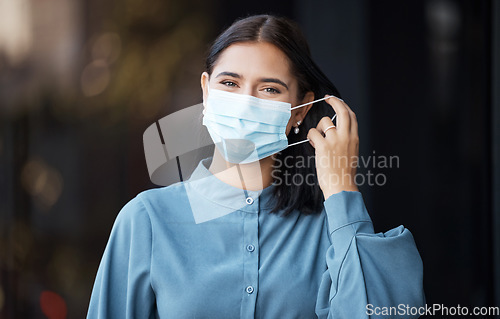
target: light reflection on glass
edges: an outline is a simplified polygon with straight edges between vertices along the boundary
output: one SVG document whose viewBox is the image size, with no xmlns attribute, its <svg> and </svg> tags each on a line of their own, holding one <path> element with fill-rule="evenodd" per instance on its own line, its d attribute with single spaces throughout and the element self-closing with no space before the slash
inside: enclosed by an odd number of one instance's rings
<svg viewBox="0 0 500 319">
<path fill-rule="evenodd" d="M 103 60 L 98 60 L 92 62 L 86 66 L 82 73 L 81 80 L 81 86 L 83 94 L 88 97 L 97 95 L 103 92 L 107 87 L 110 81 L 110 71 L 107 63 Z"/>
<path fill-rule="evenodd" d="M 121 49 L 121 40 L 118 34 L 110 32 L 108 32 L 100 35 L 95 41 L 92 47 L 92 52 L 91 52 L 93 60 L 105 60 L 110 64 L 116 61 L 120 55 Z"/>
<path fill-rule="evenodd" d="M 50 319 L 65 319 L 67 316 L 67 308 L 66 303 L 62 297 L 56 293 L 51 291 L 43 291 L 40 296 L 40 306 L 44 314 Z"/>
<path fill-rule="evenodd" d="M 24 167 L 21 174 L 21 181 L 26 191 L 35 199 L 35 203 L 42 209 L 46 211 L 56 203 L 63 189 L 63 180 L 61 175 L 55 168 L 51 167 L 42 160 L 37 158 L 35 158 L 27 162 Z"/>
</svg>

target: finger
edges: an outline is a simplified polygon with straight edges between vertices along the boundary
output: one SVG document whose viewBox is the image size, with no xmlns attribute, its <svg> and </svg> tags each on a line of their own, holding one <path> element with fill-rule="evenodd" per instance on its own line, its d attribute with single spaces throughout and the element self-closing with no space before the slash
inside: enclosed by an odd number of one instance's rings
<svg viewBox="0 0 500 319">
<path fill-rule="evenodd" d="M 358 135 L 358 124 L 357 117 L 356 115 L 348 105 L 344 102 L 343 102 L 349 111 L 351 122 L 351 127 L 350 131 L 351 135 L 356 136 Z"/>
<path fill-rule="evenodd" d="M 337 122 L 337 132 L 344 134 L 348 134 L 350 131 L 350 122 L 351 122 L 348 108 L 347 108 L 345 103 L 332 95 L 331 98 L 324 100 L 333 107 L 334 110 L 337 115 L 336 124 Z"/>
<path fill-rule="evenodd" d="M 329 117 L 323 117 L 319 122 L 316 128 L 318 128 L 316 129 L 322 133 L 325 133 L 325 131 L 328 130 L 326 133 L 329 134 L 331 130 L 332 131 L 335 131 L 335 128 L 330 128 L 331 126 L 335 126 Z M 326 135 L 322 135 L 324 136 Z"/>
<path fill-rule="evenodd" d="M 319 130 L 315 128 L 311 128 L 308 132 L 307 137 L 310 141 L 311 145 L 315 148 L 324 146 L 325 142 L 325 140 L 323 136 Z"/>
</svg>

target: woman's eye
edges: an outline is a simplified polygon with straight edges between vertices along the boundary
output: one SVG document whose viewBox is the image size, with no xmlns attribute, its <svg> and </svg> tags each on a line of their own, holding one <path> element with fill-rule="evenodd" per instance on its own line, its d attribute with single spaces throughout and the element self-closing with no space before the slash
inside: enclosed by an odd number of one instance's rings
<svg viewBox="0 0 500 319">
<path fill-rule="evenodd" d="M 229 81 L 225 81 L 220 83 L 222 84 L 229 87 L 234 87 L 237 85 L 233 82 Z"/>
<path fill-rule="evenodd" d="M 266 88 L 263 90 L 267 93 L 275 94 L 279 94 L 280 92 L 280 91 L 274 88 Z"/>
</svg>

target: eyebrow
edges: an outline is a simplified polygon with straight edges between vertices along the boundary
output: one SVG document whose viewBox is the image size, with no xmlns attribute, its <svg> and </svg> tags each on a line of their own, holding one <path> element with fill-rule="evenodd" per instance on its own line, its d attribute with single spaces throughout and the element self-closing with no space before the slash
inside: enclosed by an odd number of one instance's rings
<svg viewBox="0 0 500 319">
<path fill-rule="evenodd" d="M 259 81 L 262 82 L 267 82 L 279 84 L 286 88 L 287 90 L 289 89 L 286 83 L 276 78 L 260 78 Z M 228 76 L 240 79 L 240 78 L 244 78 L 242 76 L 236 73 L 232 72 L 223 71 L 216 76 L 216 78 L 223 76 Z"/>
<path fill-rule="evenodd" d="M 237 73 L 224 71 L 224 72 L 219 73 L 216 77 L 217 78 L 221 76 L 230 76 L 236 78 L 240 78 L 242 77 L 238 74 Z"/>
<path fill-rule="evenodd" d="M 276 83 L 281 85 L 287 89 L 288 91 L 288 86 L 282 81 L 276 78 L 263 78 L 259 79 L 260 81 L 261 82 L 267 82 Z"/>
</svg>

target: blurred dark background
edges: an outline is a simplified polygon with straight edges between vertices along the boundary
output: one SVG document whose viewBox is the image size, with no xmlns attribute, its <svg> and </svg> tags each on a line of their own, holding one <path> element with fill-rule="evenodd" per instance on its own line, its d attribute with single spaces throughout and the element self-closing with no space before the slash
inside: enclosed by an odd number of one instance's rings
<svg viewBox="0 0 500 319">
<path fill-rule="evenodd" d="M 209 42 L 236 18 L 256 13 L 270 13 L 292 17 L 304 28 L 315 59 L 359 117 L 362 156 L 398 156 L 397 166 L 362 168 L 361 173 L 386 176 L 376 185 L 360 186 L 377 232 L 403 224 L 412 231 L 424 262 L 425 290 L 428 304 L 500 307 L 500 0 L 361 1 L 271 1 L 131 0 L 2 0 L 0 8 L 0 318 L 65 318 L 83 318 L 86 312 L 95 274 L 115 217 L 122 206 L 139 192 L 155 186 L 149 181 L 141 135 L 156 120 L 179 109 L 201 102 L 199 80 Z"/>
</svg>

